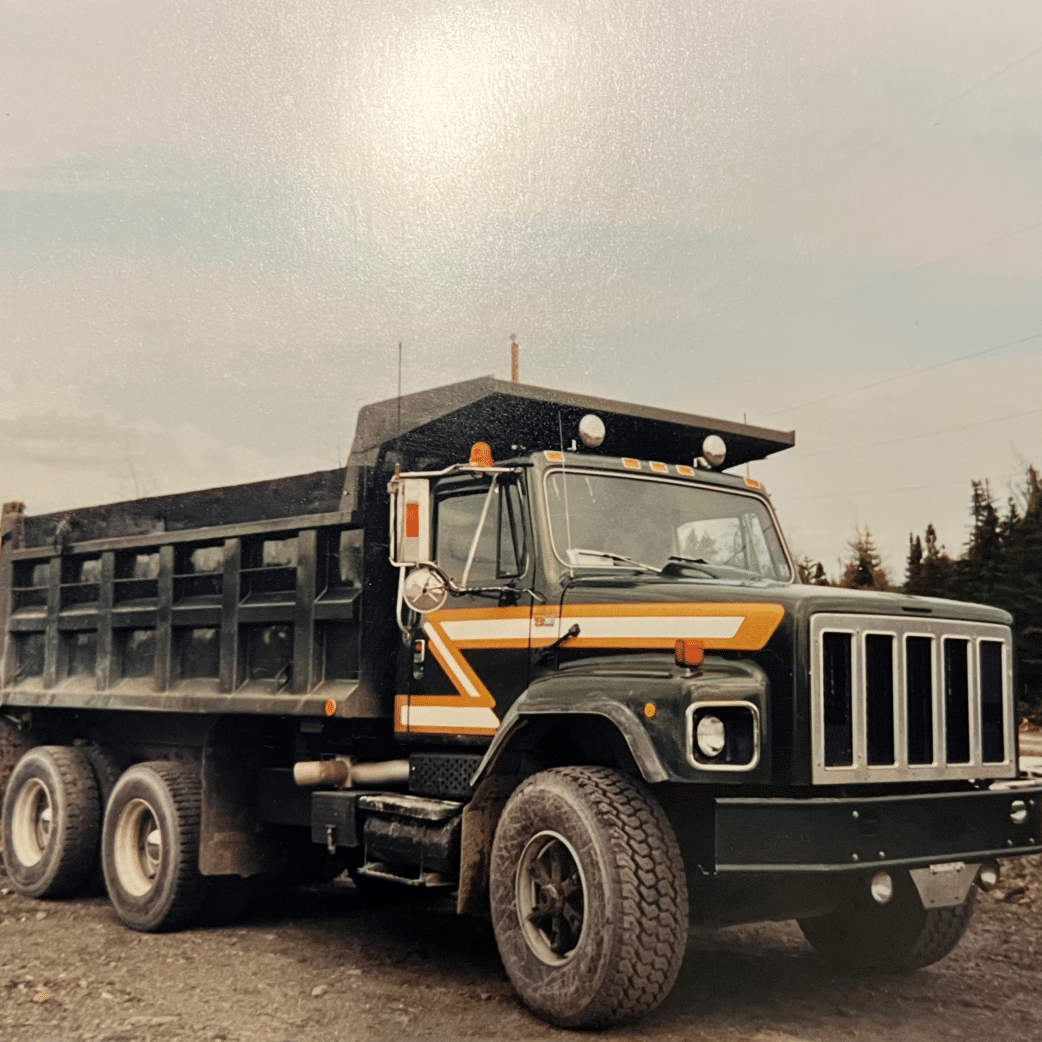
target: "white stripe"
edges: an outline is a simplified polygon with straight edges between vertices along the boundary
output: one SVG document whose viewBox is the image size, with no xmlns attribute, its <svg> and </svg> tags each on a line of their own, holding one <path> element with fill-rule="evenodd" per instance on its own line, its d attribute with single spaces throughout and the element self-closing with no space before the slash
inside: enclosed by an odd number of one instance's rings
<svg viewBox="0 0 1042 1042">
<path fill-rule="evenodd" d="M 550 625 L 532 626 L 532 636 L 536 638 L 555 638 L 560 635 L 563 623 L 577 622 L 580 626 L 580 638 L 646 638 L 729 639 L 736 635 L 744 620 L 742 616 L 567 616 L 563 619 L 552 617 Z M 454 641 L 514 639 L 526 639 L 529 633 L 529 619 L 489 619 L 448 621 L 442 623 L 447 636 Z"/>
<path fill-rule="evenodd" d="M 440 651 L 445 666 L 451 674 L 458 687 L 461 685 L 467 695 L 473 698 L 483 698 L 482 692 L 476 689 L 469 677 L 460 670 L 456 662 L 435 629 L 430 624 L 424 623 L 424 629 L 428 636 L 430 643 Z"/>
<path fill-rule="evenodd" d="M 565 616 L 564 622 L 577 622 L 580 628 L 579 639 L 617 638 L 704 639 L 726 639 L 734 637 L 744 621 L 744 617 L 722 616 L 679 616 L 577 617 Z"/>
<path fill-rule="evenodd" d="M 529 633 L 529 618 L 502 618 L 501 619 L 445 621 L 441 623 L 447 635 L 452 641 L 498 639 L 496 640 L 517 639 L 527 640 Z"/>
<path fill-rule="evenodd" d="M 428 726 L 483 728 L 498 729 L 500 721 L 491 708 L 483 707 L 422 706 L 403 706 L 403 724 L 407 727 L 417 727 Z"/>
</svg>

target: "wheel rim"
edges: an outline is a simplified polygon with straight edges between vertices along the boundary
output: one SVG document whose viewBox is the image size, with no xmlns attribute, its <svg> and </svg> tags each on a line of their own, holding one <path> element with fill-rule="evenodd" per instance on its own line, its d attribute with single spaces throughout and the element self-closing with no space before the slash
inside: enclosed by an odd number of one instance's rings
<svg viewBox="0 0 1042 1042">
<path fill-rule="evenodd" d="M 144 896 L 154 887 L 163 862 L 164 850 L 163 837 L 155 811 L 147 801 L 137 798 L 130 801 L 120 812 L 116 827 L 114 841 L 114 859 L 117 877 L 122 887 L 133 896 Z"/>
<path fill-rule="evenodd" d="M 542 831 L 531 838 L 523 850 L 518 866 L 515 889 L 517 913 L 523 934 L 530 949 L 544 963 L 555 966 L 564 964 L 572 958 L 582 939 L 586 902 L 586 883 L 576 851 L 564 837 L 554 831 Z"/>
<path fill-rule="evenodd" d="M 13 810 L 11 836 L 14 853 L 19 863 L 26 867 L 36 866 L 43 858 L 50 843 L 53 828 L 54 810 L 48 789 L 40 780 L 32 778 L 22 787 L 17 796 Z"/>
</svg>

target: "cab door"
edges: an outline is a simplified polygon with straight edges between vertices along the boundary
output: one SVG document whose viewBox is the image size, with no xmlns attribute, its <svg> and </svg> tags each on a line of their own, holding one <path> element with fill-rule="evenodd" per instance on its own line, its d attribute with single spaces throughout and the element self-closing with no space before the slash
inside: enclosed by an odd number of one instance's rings
<svg viewBox="0 0 1042 1042">
<path fill-rule="evenodd" d="M 424 613 L 405 613 L 411 640 L 403 647 L 399 673 L 401 684 L 395 716 L 396 731 L 412 734 L 493 736 L 506 710 L 529 684 L 529 630 L 532 598 L 528 592 L 533 567 L 523 475 L 502 474 L 492 475 L 456 475 L 440 480 L 432 490 L 432 558 L 441 570 L 466 592 L 451 596 L 442 608 Z"/>
</svg>

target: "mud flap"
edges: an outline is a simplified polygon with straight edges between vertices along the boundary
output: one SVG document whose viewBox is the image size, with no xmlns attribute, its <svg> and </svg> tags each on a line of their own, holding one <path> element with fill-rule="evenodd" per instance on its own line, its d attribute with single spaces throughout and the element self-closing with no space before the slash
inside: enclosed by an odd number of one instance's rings
<svg viewBox="0 0 1042 1042">
<path fill-rule="evenodd" d="M 911 870 L 910 875 L 917 889 L 924 908 L 930 909 L 959 906 L 964 902 L 976 878 L 980 865 L 957 861 L 935 864 L 921 868 Z"/>
</svg>

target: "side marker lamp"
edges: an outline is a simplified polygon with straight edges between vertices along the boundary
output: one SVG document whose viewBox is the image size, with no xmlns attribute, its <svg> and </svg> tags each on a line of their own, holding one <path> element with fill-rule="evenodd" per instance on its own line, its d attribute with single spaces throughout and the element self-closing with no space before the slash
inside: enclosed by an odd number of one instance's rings
<svg viewBox="0 0 1042 1042">
<path fill-rule="evenodd" d="M 331 717 L 335 715 L 338 707 L 337 703 L 334 699 L 328 699 L 325 703 L 324 710 L 327 717 Z"/>
<path fill-rule="evenodd" d="M 649 719 L 654 718 L 657 712 L 657 708 L 654 702 L 649 701 L 645 703 L 643 710 L 645 717 Z"/>
<path fill-rule="evenodd" d="M 704 663 L 705 653 L 704 645 L 701 641 L 689 639 L 677 639 L 674 656 L 677 666 L 698 667 Z"/>
<path fill-rule="evenodd" d="M 469 465 L 480 468 L 493 467 L 494 463 L 491 448 L 488 443 L 481 441 L 472 444 L 469 461 Z"/>
</svg>

